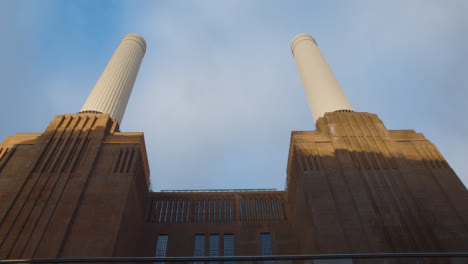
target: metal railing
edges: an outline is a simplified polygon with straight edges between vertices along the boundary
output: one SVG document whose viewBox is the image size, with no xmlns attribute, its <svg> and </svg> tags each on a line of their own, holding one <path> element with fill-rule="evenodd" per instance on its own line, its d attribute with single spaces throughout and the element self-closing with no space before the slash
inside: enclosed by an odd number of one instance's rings
<svg viewBox="0 0 468 264">
<path fill-rule="evenodd" d="M 234 261 L 238 262 L 255 261 L 285 261 L 292 260 L 296 261 L 301 260 L 347 260 L 370 259 L 379 260 L 391 259 L 442 258 L 462 258 L 468 262 L 468 252 L 424 252 L 420 253 L 378 253 L 356 254 L 326 254 L 304 255 L 283 255 L 261 256 L 244 256 L 194 257 L 102 257 L 80 258 L 54 258 L 32 259 L 8 259 L 0 260 L 0 263 L 91 263 L 89 262 L 112 263 L 141 262 L 176 262 L 185 263 L 211 261 Z"/>
</svg>

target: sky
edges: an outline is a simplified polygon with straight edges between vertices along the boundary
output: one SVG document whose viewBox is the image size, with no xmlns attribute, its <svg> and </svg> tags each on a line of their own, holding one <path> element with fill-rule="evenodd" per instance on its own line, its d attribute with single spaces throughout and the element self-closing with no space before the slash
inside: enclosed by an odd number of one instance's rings
<svg viewBox="0 0 468 264">
<path fill-rule="evenodd" d="M 388 129 L 414 129 L 435 144 L 464 183 L 468 185 L 468 18 L 468 0 L 319 1 L 215 1 L 23 1 L 13 0 L 0 2 L 0 32 L 3 37 L 0 43 L 0 140 L 17 132 L 42 132 L 57 114 L 78 113 L 123 36 L 129 33 L 139 33 L 147 41 L 147 50 L 120 128 L 124 132 L 144 132 L 153 190 L 198 189 L 271 188 L 284 189 L 291 131 L 312 131 L 315 127 L 290 48 L 290 40 L 299 33 L 307 33 L 313 36 L 355 110 L 377 114 Z"/>
</svg>

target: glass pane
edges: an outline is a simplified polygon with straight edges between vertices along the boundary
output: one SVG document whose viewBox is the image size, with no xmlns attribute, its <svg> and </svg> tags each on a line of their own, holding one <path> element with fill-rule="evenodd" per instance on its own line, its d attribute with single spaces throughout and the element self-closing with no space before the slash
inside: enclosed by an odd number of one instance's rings
<svg viewBox="0 0 468 264">
<path fill-rule="evenodd" d="M 209 236 L 209 256 L 219 256 L 219 236 L 218 234 L 214 234 Z M 211 261 L 208 263 L 219 263 L 216 261 Z"/>
</svg>

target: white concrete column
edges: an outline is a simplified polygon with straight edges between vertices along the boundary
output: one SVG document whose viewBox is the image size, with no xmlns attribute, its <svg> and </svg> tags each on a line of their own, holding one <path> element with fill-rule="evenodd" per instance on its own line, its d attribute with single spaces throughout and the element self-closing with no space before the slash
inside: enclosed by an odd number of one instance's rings
<svg viewBox="0 0 468 264">
<path fill-rule="evenodd" d="M 309 34 L 299 34 L 292 39 L 291 48 L 302 81 L 312 114 L 315 122 L 327 112 L 344 111 L 353 111 L 352 107 L 317 45 L 314 39 Z"/>
<path fill-rule="evenodd" d="M 108 113 L 111 117 L 116 119 L 120 125 L 135 81 L 143 58 L 146 50 L 146 42 L 139 34 L 128 34 L 123 38 L 89 96 L 81 109 L 80 113 L 93 112 L 104 113 Z"/>
</svg>

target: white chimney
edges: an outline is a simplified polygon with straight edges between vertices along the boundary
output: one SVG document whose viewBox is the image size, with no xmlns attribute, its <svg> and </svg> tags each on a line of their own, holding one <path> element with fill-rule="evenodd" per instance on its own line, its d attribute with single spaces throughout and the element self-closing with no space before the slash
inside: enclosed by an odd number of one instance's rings
<svg viewBox="0 0 468 264">
<path fill-rule="evenodd" d="M 106 113 L 117 120 L 120 125 L 136 78 L 144 55 L 146 50 L 146 42 L 139 34 L 128 34 L 123 38 L 115 52 L 83 106 L 80 113 Z"/>
<path fill-rule="evenodd" d="M 315 41 L 309 34 L 299 34 L 292 39 L 291 48 L 302 81 L 312 114 L 315 122 L 327 112 L 343 111 L 352 112 L 353 109 L 347 98 L 322 54 Z"/>
</svg>

